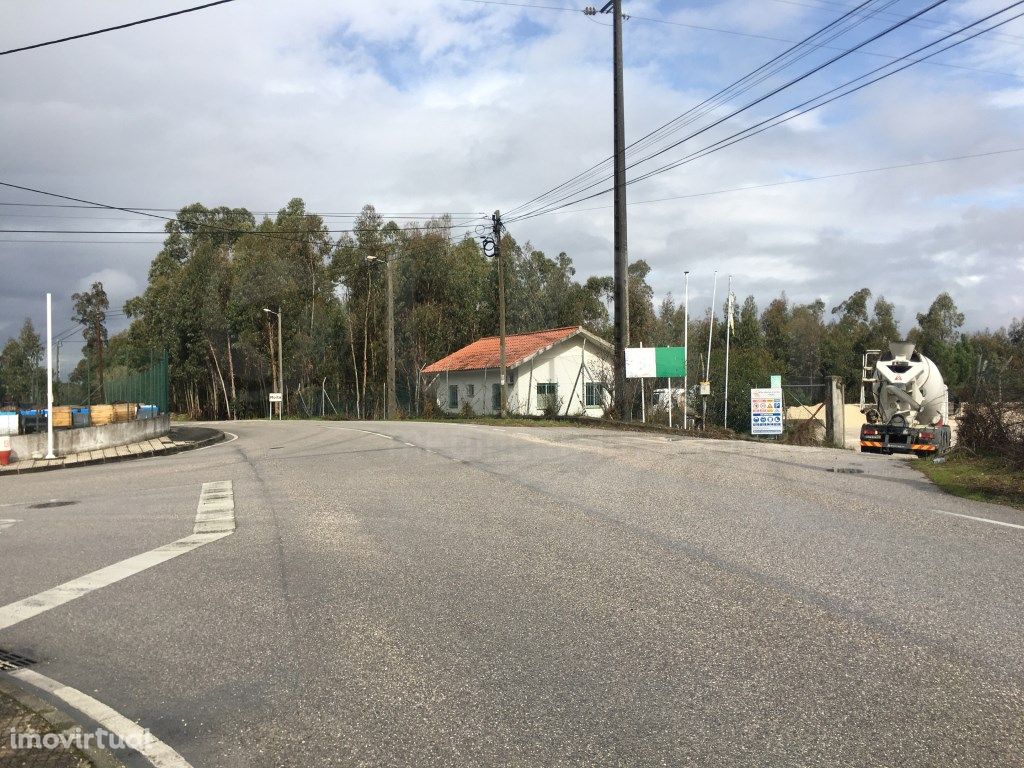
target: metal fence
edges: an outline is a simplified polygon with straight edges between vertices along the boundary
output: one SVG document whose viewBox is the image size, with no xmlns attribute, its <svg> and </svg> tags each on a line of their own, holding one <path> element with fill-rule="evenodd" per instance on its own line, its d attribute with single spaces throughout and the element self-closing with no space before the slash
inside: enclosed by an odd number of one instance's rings
<svg viewBox="0 0 1024 768">
<path fill-rule="evenodd" d="M 168 357 L 165 351 L 160 358 L 153 361 L 149 367 L 137 373 L 121 378 L 104 381 L 104 402 L 108 404 L 119 403 L 138 403 L 158 406 L 160 413 L 167 413 L 169 409 L 169 382 Z"/>
</svg>

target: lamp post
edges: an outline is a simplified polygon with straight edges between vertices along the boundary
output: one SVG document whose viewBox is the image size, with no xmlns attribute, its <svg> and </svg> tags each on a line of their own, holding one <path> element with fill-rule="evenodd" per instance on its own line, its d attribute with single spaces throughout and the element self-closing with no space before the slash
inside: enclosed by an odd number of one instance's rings
<svg viewBox="0 0 1024 768">
<path fill-rule="evenodd" d="M 396 389 L 396 358 L 394 308 L 394 259 L 389 248 L 384 258 L 386 273 L 387 329 L 387 373 L 385 407 L 385 419 L 397 419 L 398 409 Z M 367 262 L 375 262 L 379 260 L 376 255 L 371 254 L 366 257 Z"/>
<path fill-rule="evenodd" d="M 269 314 L 276 315 L 278 323 L 278 358 L 279 372 L 278 390 L 282 398 L 279 404 L 279 418 L 283 421 L 283 411 L 285 406 L 284 399 L 283 366 L 283 344 L 281 307 L 276 311 L 264 307 L 263 311 Z"/>
</svg>

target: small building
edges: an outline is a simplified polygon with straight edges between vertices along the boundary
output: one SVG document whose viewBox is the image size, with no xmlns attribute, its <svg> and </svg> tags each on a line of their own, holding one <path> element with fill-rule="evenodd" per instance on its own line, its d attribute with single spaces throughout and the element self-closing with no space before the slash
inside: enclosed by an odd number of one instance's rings
<svg viewBox="0 0 1024 768">
<path fill-rule="evenodd" d="M 581 326 L 561 328 L 506 336 L 506 364 L 508 375 L 508 413 L 522 415 L 568 415 L 602 417 L 609 403 L 608 386 L 612 379 L 613 349 L 610 344 Z M 423 368 L 426 389 L 433 394 L 439 407 L 447 413 L 458 413 L 469 407 L 475 414 L 496 414 L 500 411 L 499 337 L 485 337 Z"/>
</svg>

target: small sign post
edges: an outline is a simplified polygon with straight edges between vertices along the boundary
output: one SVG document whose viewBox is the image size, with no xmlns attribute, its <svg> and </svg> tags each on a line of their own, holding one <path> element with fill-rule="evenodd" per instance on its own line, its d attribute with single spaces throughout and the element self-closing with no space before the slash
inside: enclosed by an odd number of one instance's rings
<svg viewBox="0 0 1024 768">
<path fill-rule="evenodd" d="M 278 403 L 279 419 L 283 421 L 283 394 L 280 392 L 269 392 L 269 400 L 270 404 Z M 271 409 L 274 407 L 271 404 Z"/>
<path fill-rule="evenodd" d="M 779 435 L 783 433 L 782 387 L 769 387 L 771 388 L 751 389 L 751 435 Z"/>
</svg>

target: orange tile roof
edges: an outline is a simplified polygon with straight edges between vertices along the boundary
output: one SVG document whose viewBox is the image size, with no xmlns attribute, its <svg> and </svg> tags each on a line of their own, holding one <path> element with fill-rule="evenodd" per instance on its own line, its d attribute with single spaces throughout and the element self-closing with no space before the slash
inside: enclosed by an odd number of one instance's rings
<svg viewBox="0 0 1024 768">
<path fill-rule="evenodd" d="M 460 370 L 475 370 L 499 367 L 499 338 L 495 336 L 482 338 L 435 362 L 423 369 L 423 373 L 429 374 Z M 506 335 L 506 365 L 510 367 L 553 345 L 574 335 L 582 330 L 579 325 L 561 328 L 545 330 L 531 333 Z"/>
</svg>

